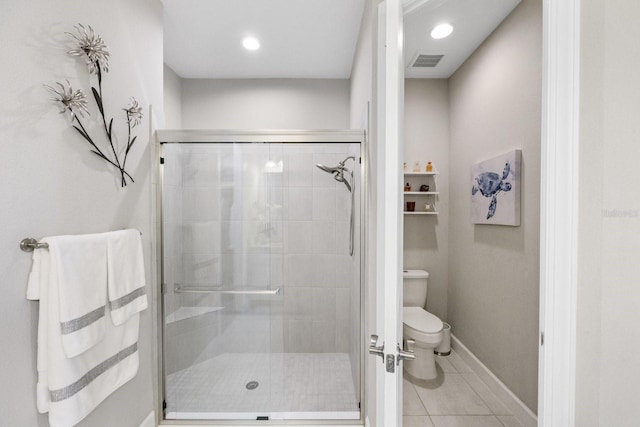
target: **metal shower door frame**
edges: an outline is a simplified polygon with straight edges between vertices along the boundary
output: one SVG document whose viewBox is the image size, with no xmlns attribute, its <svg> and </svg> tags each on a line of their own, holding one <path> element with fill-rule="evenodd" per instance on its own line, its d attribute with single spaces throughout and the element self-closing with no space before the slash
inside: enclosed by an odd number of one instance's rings
<svg viewBox="0 0 640 427">
<path fill-rule="evenodd" d="M 365 274 L 367 217 L 364 212 L 367 205 L 367 171 L 366 154 L 368 150 L 365 130 L 348 130 L 157 130 L 155 137 L 156 145 L 153 171 L 156 176 L 156 195 L 155 199 L 156 225 L 156 275 L 158 279 L 155 302 L 157 306 L 155 324 L 157 328 L 158 344 L 156 348 L 157 374 L 157 419 L 160 425 L 185 425 L 181 420 L 166 420 L 164 414 L 166 406 L 165 398 L 166 394 L 164 359 L 166 339 L 165 334 L 165 316 L 163 299 L 167 288 L 164 273 L 164 217 L 163 213 L 164 187 L 164 145 L 170 143 L 328 143 L 360 143 L 360 295 L 359 343 L 360 347 L 360 420 L 343 420 L 342 424 L 362 425 L 364 420 L 366 396 L 365 381 L 365 339 L 364 334 L 366 330 L 365 303 L 365 289 L 364 282 Z M 336 420 L 314 420 L 313 424 L 319 425 L 334 424 Z M 220 421 L 209 421 L 210 425 L 220 424 Z"/>
</svg>

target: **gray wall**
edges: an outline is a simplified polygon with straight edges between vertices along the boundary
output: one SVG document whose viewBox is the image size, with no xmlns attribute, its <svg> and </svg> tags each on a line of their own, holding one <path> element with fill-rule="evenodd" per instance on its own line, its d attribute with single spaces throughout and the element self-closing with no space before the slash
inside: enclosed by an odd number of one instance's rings
<svg viewBox="0 0 640 427">
<path fill-rule="evenodd" d="M 164 63 L 163 70 L 163 101 L 165 121 L 164 124 L 166 129 L 182 129 L 182 79 L 168 66 Z"/>
<path fill-rule="evenodd" d="M 542 2 L 538 0 L 524 0 L 450 79 L 450 112 L 451 128 L 450 162 L 449 269 L 448 314 L 453 333 L 535 413 L 537 408 L 538 314 L 539 288 L 539 208 L 540 154 Z M 521 227 L 474 225 L 470 223 L 470 169 L 473 164 L 515 148 L 522 149 L 522 166 Z"/>
<path fill-rule="evenodd" d="M 405 86 L 404 123 L 405 146 L 405 161 L 410 172 L 415 161 L 419 161 L 423 172 L 426 161 L 431 161 L 439 174 L 435 178 L 436 188 L 430 188 L 431 191 L 440 191 L 437 201 L 438 215 L 404 215 L 404 268 L 427 270 L 430 275 L 428 285 L 427 310 L 446 321 L 447 317 L 448 255 L 449 176 L 452 172 L 449 163 L 449 85 L 447 80 L 435 79 L 405 79 Z M 420 210 L 427 200 L 432 201 L 431 196 L 421 196 L 411 199 L 418 201 L 415 209 Z M 412 176 L 405 179 L 411 183 L 414 191 L 418 191 L 418 185 L 421 181 Z"/>
<path fill-rule="evenodd" d="M 640 190 L 634 185 L 640 178 L 637 160 L 640 156 L 638 106 L 640 62 L 637 55 L 640 30 L 637 23 L 640 19 L 640 4 L 636 2 L 614 2 L 602 0 L 581 1 L 581 20 L 580 153 L 580 183 L 577 318 L 576 426 L 634 426 L 638 424 L 638 391 L 640 387 L 640 366 L 637 362 L 640 339 L 638 312 L 640 305 L 640 290 L 638 286 L 640 245 Z"/>
<path fill-rule="evenodd" d="M 355 54 L 350 83 L 350 128 L 363 128 L 368 124 L 367 135 L 367 157 L 363 163 L 365 169 L 370 176 L 375 176 L 375 159 L 370 155 L 376 151 L 375 124 L 374 82 L 376 73 L 375 64 L 374 34 L 377 30 L 377 8 L 378 0 L 366 0 Z M 376 213 L 376 201 L 373 185 L 368 185 L 367 193 L 363 195 L 366 201 L 366 226 L 363 230 L 366 240 L 366 249 L 364 249 L 366 271 L 363 282 L 365 287 L 363 296 L 365 300 L 364 310 L 365 324 L 360 336 L 368 337 L 372 334 L 376 334 L 375 309 L 376 305 L 375 294 L 375 261 L 376 251 L 375 247 Z M 376 385 L 375 370 L 375 365 L 377 361 L 365 354 L 364 359 L 364 380 L 367 385 L 368 390 L 375 390 Z M 364 415 L 372 427 L 376 426 L 375 392 L 366 392 L 364 407 Z"/>
<path fill-rule="evenodd" d="M 340 79 L 328 80 L 300 79 L 212 80 L 184 79 L 182 83 L 183 92 L 182 115 L 183 128 L 188 129 L 349 129 L 349 81 Z"/>
<path fill-rule="evenodd" d="M 36 336 L 38 316 L 38 303 L 25 300 L 26 281 L 31 265 L 31 257 L 19 250 L 18 244 L 23 237 L 89 233 L 132 227 L 142 230 L 149 291 L 152 300 L 150 203 L 149 116 L 147 107 L 151 104 L 160 112 L 162 108 L 162 23 L 160 2 L 155 0 L 125 1 L 70 0 L 66 1 L 33 0 L 28 2 L 0 2 L 0 57 L 7 59 L 0 66 L 0 93 L 3 101 L 0 107 L 1 183 L 0 271 L 3 293 L 0 303 L 2 318 L 0 325 L 0 377 L 4 386 L 0 389 L 0 424 L 10 426 L 48 426 L 47 416 L 37 414 L 35 399 L 36 377 Z M 145 115 L 143 123 L 137 130 L 138 140 L 127 163 L 128 169 L 137 181 L 124 189 L 120 188 L 116 173 L 88 150 L 88 146 L 70 126 L 66 117 L 60 114 L 43 86 L 67 79 L 77 88 L 88 89 L 86 68 L 82 61 L 64 53 L 71 48 L 64 31 L 71 31 L 77 23 L 89 24 L 103 37 L 111 52 L 110 71 L 104 78 L 105 105 L 117 117 L 113 127 L 119 136 L 127 132 L 117 120 L 132 95 L 139 100 Z M 112 395 L 78 425 L 87 427 L 138 426 L 154 407 L 154 369 L 152 350 L 155 346 L 152 328 L 153 308 L 142 313 L 139 344 L 140 368 L 137 376 Z M 98 114 L 94 107 L 91 111 L 94 118 Z"/>
</svg>

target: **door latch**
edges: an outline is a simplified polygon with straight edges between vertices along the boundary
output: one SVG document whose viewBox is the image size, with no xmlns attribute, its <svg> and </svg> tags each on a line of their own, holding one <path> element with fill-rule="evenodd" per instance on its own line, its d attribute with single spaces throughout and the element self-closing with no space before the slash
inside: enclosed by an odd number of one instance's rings
<svg viewBox="0 0 640 427">
<path fill-rule="evenodd" d="M 395 372 L 395 368 L 396 362 L 395 364 L 395 359 L 394 355 L 390 354 L 387 354 L 386 357 L 386 371 L 390 373 L 394 373 Z"/>
</svg>

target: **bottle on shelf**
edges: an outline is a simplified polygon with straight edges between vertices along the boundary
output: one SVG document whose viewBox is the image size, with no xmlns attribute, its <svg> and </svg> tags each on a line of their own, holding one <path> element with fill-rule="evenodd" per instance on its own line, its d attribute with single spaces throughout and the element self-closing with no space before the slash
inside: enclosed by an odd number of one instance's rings
<svg viewBox="0 0 640 427">
<path fill-rule="evenodd" d="M 432 172 L 433 170 L 433 166 L 431 161 L 428 161 L 426 165 L 426 172 Z"/>
<path fill-rule="evenodd" d="M 417 160 L 414 164 L 413 168 L 413 172 L 419 172 L 420 170 L 420 164 Z"/>
</svg>

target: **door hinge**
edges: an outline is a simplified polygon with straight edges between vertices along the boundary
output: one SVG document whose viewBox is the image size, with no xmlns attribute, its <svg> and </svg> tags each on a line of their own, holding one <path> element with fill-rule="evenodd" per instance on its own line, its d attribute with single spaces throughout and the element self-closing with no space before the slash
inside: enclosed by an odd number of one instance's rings
<svg viewBox="0 0 640 427">
<path fill-rule="evenodd" d="M 540 335 L 540 345 L 543 346 L 544 344 L 544 332 L 541 332 Z"/>
<path fill-rule="evenodd" d="M 160 164 L 164 164 L 165 162 L 165 161 L 164 157 L 160 157 Z"/>
</svg>

